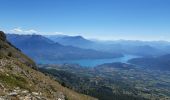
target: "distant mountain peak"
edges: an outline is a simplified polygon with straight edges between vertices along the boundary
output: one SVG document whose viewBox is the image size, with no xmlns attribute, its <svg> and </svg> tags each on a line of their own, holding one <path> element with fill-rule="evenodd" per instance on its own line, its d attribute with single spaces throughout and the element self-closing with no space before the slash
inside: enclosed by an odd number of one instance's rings
<svg viewBox="0 0 170 100">
<path fill-rule="evenodd" d="M 72 37 L 85 39 L 84 37 L 80 36 L 70 36 Z"/>
<path fill-rule="evenodd" d="M 46 37 L 56 42 L 66 46 L 72 46 L 82 48 L 87 47 L 85 46 L 90 45 L 94 43 L 92 41 L 87 39 L 80 35 L 74 36 L 63 35 L 61 36 L 56 35 L 50 36 L 51 35 L 47 36 Z"/>
</svg>

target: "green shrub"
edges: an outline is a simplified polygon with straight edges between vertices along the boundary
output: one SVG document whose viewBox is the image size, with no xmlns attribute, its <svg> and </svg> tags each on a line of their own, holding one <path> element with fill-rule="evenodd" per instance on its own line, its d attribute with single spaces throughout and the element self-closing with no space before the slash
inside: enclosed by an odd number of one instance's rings
<svg viewBox="0 0 170 100">
<path fill-rule="evenodd" d="M 12 52 L 9 52 L 8 55 L 10 57 L 12 57 Z"/>
</svg>

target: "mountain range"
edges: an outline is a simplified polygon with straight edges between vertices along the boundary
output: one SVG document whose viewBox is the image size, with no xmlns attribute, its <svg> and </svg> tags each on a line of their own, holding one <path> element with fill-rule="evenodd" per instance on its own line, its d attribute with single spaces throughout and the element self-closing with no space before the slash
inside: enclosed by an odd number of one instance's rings
<svg viewBox="0 0 170 100">
<path fill-rule="evenodd" d="M 170 43 L 166 41 L 147 41 L 129 40 L 122 40 L 108 41 L 94 40 L 90 40 L 85 38 L 81 36 L 77 36 L 59 35 L 47 35 L 49 36 L 44 36 L 56 42 L 66 46 L 72 46 L 87 49 L 91 49 L 100 51 L 105 52 L 111 53 L 126 54 L 142 56 L 158 56 L 163 55 L 169 53 L 170 53 Z M 151 51 L 153 52 L 150 52 Z"/>
<path fill-rule="evenodd" d="M 68 45 L 82 48 L 87 48 L 90 47 L 88 46 L 94 43 L 94 42 L 90 40 L 83 38 L 85 37 L 79 36 L 74 36 L 60 35 L 46 35 L 44 36 L 54 41 L 55 42 L 59 43 L 63 45 L 67 45 L 68 47 Z M 87 45 L 88 47 L 86 47 Z"/>
<path fill-rule="evenodd" d="M 34 35 L 25 35 L 11 34 L 7 34 L 7 39 L 18 48 L 26 54 L 37 62 L 40 63 L 50 63 L 50 61 L 55 62 L 55 60 L 63 60 L 90 59 L 112 58 L 118 57 L 122 57 L 124 53 L 124 55 L 134 55 L 144 57 L 152 57 L 164 55 L 170 53 L 170 43 L 165 41 L 133 41 L 127 40 L 107 41 L 96 41 L 87 39 L 81 36 L 77 36 L 57 35 L 44 35 L 46 36 L 32 34 Z"/>
<path fill-rule="evenodd" d="M 60 60 L 85 59 L 96 59 L 107 58 L 111 58 L 120 57 L 124 55 L 117 53 L 108 53 L 106 52 L 89 49 L 85 49 L 77 47 L 71 46 L 66 46 L 62 44 L 55 42 L 41 35 L 23 35 L 11 34 L 7 34 L 7 39 L 18 48 L 30 57 L 34 59 L 34 60 L 38 62 L 42 62 L 52 60 Z"/>
</svg>

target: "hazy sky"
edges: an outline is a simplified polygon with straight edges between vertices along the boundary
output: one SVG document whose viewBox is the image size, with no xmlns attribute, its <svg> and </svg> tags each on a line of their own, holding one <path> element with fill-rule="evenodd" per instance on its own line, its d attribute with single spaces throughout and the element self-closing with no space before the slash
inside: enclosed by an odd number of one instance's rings
<svg viewBox="0 0 170 100">
<path fill-rule="evenodd" d="M 78 35 L 82 35 L 89 38 L 110 39 L 108 40 L 115 39 L 123 39 L 156 40 L 170 40 L 170 0 L 0 0 L 0 29 L 8 32 L 28 34 L 30 33 L 47 34 L 55 34 Z"/>
</svg>

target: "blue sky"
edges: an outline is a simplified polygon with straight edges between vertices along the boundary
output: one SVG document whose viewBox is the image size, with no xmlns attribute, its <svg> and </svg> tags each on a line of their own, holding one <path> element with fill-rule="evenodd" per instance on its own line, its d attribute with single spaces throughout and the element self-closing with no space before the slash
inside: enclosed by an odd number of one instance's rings
<svg viewBox="0 0 170 100">
<path fill-rule="evenodd" d="M 143 40 L 166 40 L 170 41 L 170 0 L 0 0 L 0 29 L 6 32 L 20 33 L 27 34 L 31 33 L 46 34 L 55 34 L 78 35 L 82 35 L 88 38 L 96 38 L 106 40 L 124 39 Z"/>
</svg>

